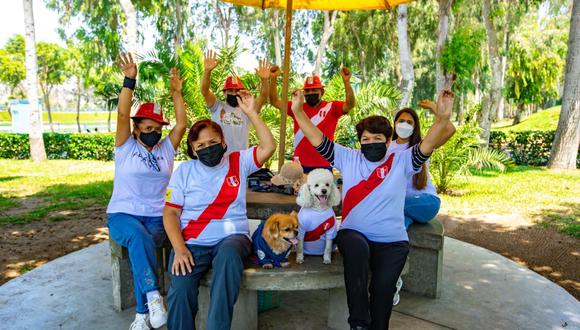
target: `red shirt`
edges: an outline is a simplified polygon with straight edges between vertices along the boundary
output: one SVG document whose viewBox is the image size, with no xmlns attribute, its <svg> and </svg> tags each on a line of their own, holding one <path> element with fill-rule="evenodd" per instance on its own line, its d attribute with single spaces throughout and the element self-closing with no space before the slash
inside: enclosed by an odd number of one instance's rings
<svg viewBox="0 0 580 330">
<path fill-rule="evenodd" d="M 343 111 L 344 101 L 322 101 L 316 108 L 310 107 L 306 102 L 303 106 L 303 110 L 310 119 L 330 140 L 334 141 L 334 135 L 339 118 L 344 114 Z M 305 138 L 296 121 L 293 113 L 291 109 L 292 105 L 292 101 L 288 101 L 288 115 L 293 119 L 294 125 L 294 156 L 299 158 L 300 163 L 304 166 L 311 167 L 327 167 L 331 166 L 329 162 L 324 159 L 314 148 L 309 141 Z"/>
</svg>

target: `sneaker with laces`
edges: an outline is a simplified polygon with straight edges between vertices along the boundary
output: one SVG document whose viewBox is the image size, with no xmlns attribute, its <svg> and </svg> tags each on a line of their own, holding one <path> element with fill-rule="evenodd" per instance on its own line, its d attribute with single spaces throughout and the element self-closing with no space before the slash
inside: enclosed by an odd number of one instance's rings
<svg viewBox="0 0 580 330">
<path fill-rule="evenodd" d="M 130 326 L 130 330 L 150 330 L 151 328 L 149 322 L 149 315 L 147 314 L 141 314 L 137 313 L 134 321 L 133 322 Z"/>
<path fill-rule="evenodd" d="M 149 319 L 150 323 L 153 328 L 159 328 L 165 325 L 167 321 L 167 311 L 164 304 L 162 295 L 155 298 L 148 302 L 149 314 Z"/>
</svg>

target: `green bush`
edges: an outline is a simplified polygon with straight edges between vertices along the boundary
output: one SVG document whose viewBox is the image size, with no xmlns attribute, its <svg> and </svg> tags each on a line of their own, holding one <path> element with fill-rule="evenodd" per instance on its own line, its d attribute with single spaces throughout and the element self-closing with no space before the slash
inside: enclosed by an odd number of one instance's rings
<svg viewBox="0 0 580 330">
<path fill-rule="evenodd" d="M 517 165 L 546 166 L 549 160 L 552 145 L 555 135 L 555 131 L 491 131 L 490 138 L 490 147 L 504 152 L 510 156 Z M 576 164 L 580 164 L 580 159 L 579 157 Z M 577 155 L 580 157 L 580 153 Z"/>
</svg>

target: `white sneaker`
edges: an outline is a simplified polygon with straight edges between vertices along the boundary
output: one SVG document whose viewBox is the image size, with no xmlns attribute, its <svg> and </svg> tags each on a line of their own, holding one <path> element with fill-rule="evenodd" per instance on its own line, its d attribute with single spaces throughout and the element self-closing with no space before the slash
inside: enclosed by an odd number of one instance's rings
<svg viewBox="0 0 580 330">
<path fill-rule="evenodd" d="M 400 295 L 399 293 L 402 287 L 403 283 L 401 277 L 399 277 L 396 284 L 396 292 L 393 298 L 393 306 L 395 306 L 399 304 L 400 300 Z"/>
<path fill-rule="evenodd" d="M 137 313 L 134 321 L 133 322 L 130 326 L 130 330 L 150 330 L 151 328 L 149 322 L 149 315 L 147 314 L 141 314 Z"/>
<path fill-rule="evenodd" d="M 162 296 L 159 296 L 148 302 L 149 315 L 149 319 L 150 323 L 153 328 L 159 328 L 165 325 L 167 321 L 167 311 L 164 304 Z"/>
</svg>

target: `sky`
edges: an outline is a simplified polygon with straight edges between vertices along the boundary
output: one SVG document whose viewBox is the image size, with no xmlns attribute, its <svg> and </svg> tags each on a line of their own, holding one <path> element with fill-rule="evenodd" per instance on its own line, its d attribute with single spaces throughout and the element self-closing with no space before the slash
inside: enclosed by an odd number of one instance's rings
<svg viewBox="0 0 580 330">
<path fill-rule="evenodd" d="M 20 34 L 24 35 L 24 28 L 23 7 L 22 0 L 0 0 L 1 9 L 0 12 L 0 49 L 14 34 Z M 62 46 L 66 46 L 65 42 L 59 37 L 58 32 L 59 25 L 57 13 L 45 7 L 44 0 L 33 0 L 34 9 L 36 41 L 53 42 Z M 240 55 L 236 63 L 237 66 L 242 67 L 251 72 L 258 66 L 257 56 L 250 51 L 246 51 Z M 145 38 L 143 45 L 143 52 L 153 49 L 155 40 L 154 36 L 156 33 L 154 26 L 147 21 L 141 22 Z M 250 49 L 250 42 L 249 38 L 241 37 L 242 47 Z"/>
</svg>

